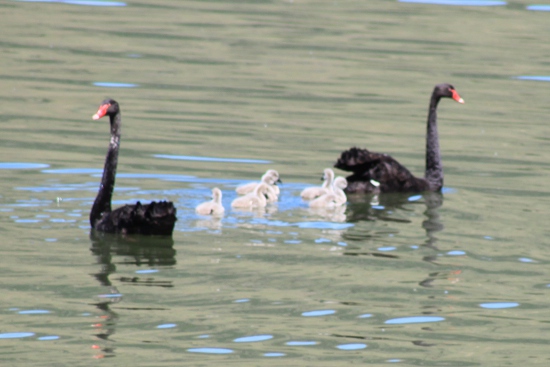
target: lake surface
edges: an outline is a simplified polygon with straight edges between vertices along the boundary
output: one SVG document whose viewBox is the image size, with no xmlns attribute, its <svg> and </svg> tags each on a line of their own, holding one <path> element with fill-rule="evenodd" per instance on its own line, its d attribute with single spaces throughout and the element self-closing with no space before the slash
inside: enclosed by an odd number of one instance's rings
<svg viewBox="0 0 550 367">
<path fill-rule="evenodd" d="M 550 242 L 549 56 L 550 12 L 524 1 L 422 3 L 406 1 L 159 1 L 152 2 L 46 1 L 7 1 L 0 4 L 2 15 L 0 187 L 1 270 L 0 359 L 9 366 L 91 366 L 93 359 L 110 359 L 102 365 L 160 366 L 203 365 L 275 366 L 329 366 L 355 364 L 425 366 L 547 366 L 549 358 Z M 435 83 L 451 82 L 467 103 L 442 100 L 439 110 L 439 132 L 445 171 L 444 193 L 351 198 L 343 211 L 312 212 L 298 195 L 304 187 L 318 184 L 324 168 L 332 166 L 341 151 L 355 145 L 390 154 L 420 176 L 424 168 L 425 123 L 429 97 Z M 122 109 L 123 131 L 114 204 L 166 199 L 175 202 L 179 217 L 172 240 L 90 235 L 88 214 L 98 188 L 109 137 L 107 120 L 90 120 L 104 97 L 116 98 Z M 270 167 L 279 170 L 282 180 L 280 201 L 258 213 L 230 209 L 237 185 L 257 179 Z M 220 220 L 195 215 L 194 206 L 207 200 L 213 187 L 222 188 L 226 215 Z"/>
</svg>

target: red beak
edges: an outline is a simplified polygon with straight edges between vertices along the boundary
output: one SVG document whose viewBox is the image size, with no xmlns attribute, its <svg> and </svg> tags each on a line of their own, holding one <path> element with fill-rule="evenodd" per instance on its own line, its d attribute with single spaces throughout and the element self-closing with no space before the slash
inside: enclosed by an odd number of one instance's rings
<svg viewBox="0 0 550 367">
<path fill-rule="evenodd" d="M 464 103 L 464 101 L 457 92 L 453 89 L 451 89 L 452 97 L 453 99 L 459 103 Z"/>
<path fill-rule="evenodd" d="M 110 104 L 106 104 L 100 106 L 96 114 L 92 116 L 93 120 L 97 120 L 101 118 L 106 114 L 108 109 L 110 106 Z"/>
</svg>

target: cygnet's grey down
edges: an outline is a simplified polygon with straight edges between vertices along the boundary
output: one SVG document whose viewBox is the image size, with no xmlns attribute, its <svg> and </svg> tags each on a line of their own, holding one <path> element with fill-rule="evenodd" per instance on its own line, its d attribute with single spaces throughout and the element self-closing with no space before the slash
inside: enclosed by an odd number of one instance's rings
<svg viewBox="0 0 550 367">
<path fill-rule="evenodd" d="M 347 186 L 347 181 L 344 177 L 338 176 L 334 181 L 332 186 L 333 192 L 328 193 L 321 196 L 313 200 L 309 204 L 309 206 L 315 208 L 333 208 L 344 204 L 348 201 L 345 192 L 343 191 Z"/>
<path fill-rule="evenodd" d="M 276 183 L 282 183 L 279 177 L 279 173 L 274 169 L 270 169 L 262 176 L 260 182 L 253 182 L 242 185 L 236 188 L 236 192 L 240 195 L 244 195 L 253 192 L 256 187 L 261 183 L 265 183 L 273 188 L 274 192 L 278 197 L 280 190 Z"/>
<path fill-rule="evenodd" d="M 196 213 L 202 215 L 222 215 L 224 212 L 224 208 L 222 204 L 222 191 L 216 187 L 212 189 L 212 200 L 198 205 L 196 208 Z"/>
<path fill-rule="evenodd" d="M 322 186 L 309 187 L 304 189 L 301 193 L 302 199 L 307 200 L 311 200 L 328 193 L 332 192 L 332 185 L 334 178 L 334 171 L 329 168 L 324 169 L 323 179 L 324 181 Z"/>
<path fill-rule="evenodd" d="M 249 193 L 244 196 L 239 197 L 234 199 L 231 205 L 234 208 L 246 208 L 250 209 L 257 208 L 262 208 L 267 205 L 267 201 L 266 196 L 269 189 L 268 184 L 261 182 L 263 183 L 258 184 L 254 190 L 254 191 Z"/>
</svg>

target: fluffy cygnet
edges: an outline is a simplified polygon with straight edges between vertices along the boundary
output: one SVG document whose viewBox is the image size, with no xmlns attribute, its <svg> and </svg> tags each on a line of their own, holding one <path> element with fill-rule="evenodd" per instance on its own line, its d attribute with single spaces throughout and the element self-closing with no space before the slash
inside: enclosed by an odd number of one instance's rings
<svg viewBox="0 0 550 367">
<path fill-rule="evenodd" d="M 303 190 L 301 194 L 302 199 L 307 200 L 311 200 L 328 193 L 332 192 L 332 185 L 334 178 L 334 171 L 329 168 L 324 169 L 323 179 L 324 181 L 322 186 L 310 187 Z"/>
<path fill-rule="evenodd" d="M 263 175 L 260 182 L 253 182 L 246 184 L 240 186 L 236 188 L 236 192 L 240 195 L 244 195 L 253 192 L 256 187 L 261 183 L 265 183 L 273 188 L 276 195 L 279 195 L 280 190 L 276 183 L 282 183 L 279 177 L 279 173 L 276 170 L 270 169 Z"/>
<path fill-rule="evenodd" d="M 345 204 L 347 200 L 346 194 L 343 190 L 347 187 L 347 181 L 344 177 L 338 176 L 334 181 L 332 187 L 333 191 L 323 195 L 313 200 L 309 204 L 309 206 L 315 208 L 331 208 L 339 206 Z"/>
<path fill-rule="evenodd" d="M 258 184 L 254 190 L 254 191 L 249 193 L 244 196 L 239 197 L 234 200 L 231 205 L 234 208 L 246 208 L 250 209 L 255 208 L 262 208 L 267 205 L 267 201 L 266 196 L 269 189 L 268 184 L 261 182 L 263 183 Z"/>
<path fill-rule="evenodd" d="M 220 189 L 216 187 L 212 189 L 212 200 L 201 204 L 196 207 L 196 213 L 202 215 L 222 215 L 224 212 L 224 208 L 222 204 L 222 193 Z"/>
</svg>

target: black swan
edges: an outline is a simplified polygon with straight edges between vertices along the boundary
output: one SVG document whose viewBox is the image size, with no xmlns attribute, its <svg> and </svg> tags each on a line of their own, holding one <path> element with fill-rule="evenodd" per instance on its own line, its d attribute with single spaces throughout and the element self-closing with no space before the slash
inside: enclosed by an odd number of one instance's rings
<svg viewBox="0 0 550 367">
<path fill-rule="evenodd" d="M 426 147 L 426 166 L 424 178 L 418 178 L 412 175 L 408 170 L 389 155 L 373 152 L 355 147 L 343 152 L 333 167 L 354 173 L 347 177 L 348 185 L 345 193 L 368 193 L 440 191 L 443 186 L 443 170 L 440 153 L 437 125 L 437 106 L 442 97 L 451 98 L 460 103 L 465 103 L 451 84 L 437 84 L 433 91 L 430 102 L 427 124 Z"/>
<path fill-rule="evenodd" d="M 156 235 L 171 235 L 176 221 L 176 210 L 172 202 L 162 201 L 143 205 L 139 201 L 133 205 L 127 205 L 112 211 L 111 206 L 111 200 L 115 182 L 121 132 L 121 116 L 119 104 L 111 98 L 103 101 L 93 119 L 97 120 L 108 114 L 110 120 L 111 136 L 99 190 L 90 213 L 90 222 L 92 229 L 102 232 L 129 234 Z"/>
</svg>

